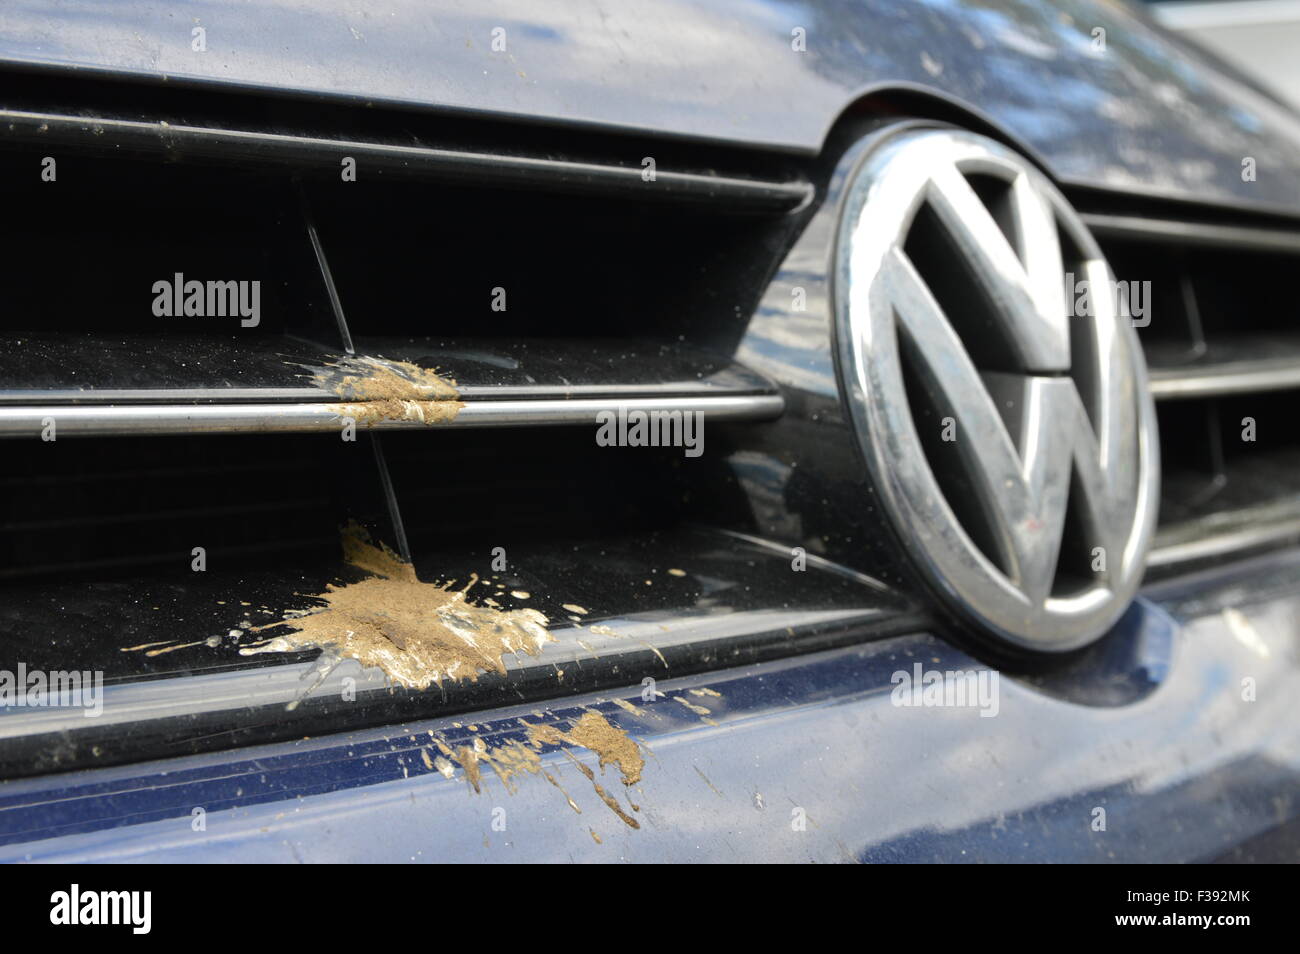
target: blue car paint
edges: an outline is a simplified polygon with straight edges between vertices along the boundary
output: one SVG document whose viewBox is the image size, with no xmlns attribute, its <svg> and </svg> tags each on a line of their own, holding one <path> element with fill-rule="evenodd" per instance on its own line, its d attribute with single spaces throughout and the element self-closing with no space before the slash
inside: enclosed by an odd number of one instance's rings
<svg viewBox="0 0 1300 954">
<path fill-rule="evenodd" d="M 926 633 L 657 684 L 666 697 L 644 703 L 638 686 L 618 694 L 644 711 L 638 717 L 614 705 L 611 694 L 485 713 L 474 730 L 446 719 L 190 758 L 10 782 L 0 790 L 0 860 L 15 861 L 989 861 L 1185 861 L 1213 859 L 1263 835 L 1275 851 L 1294 851 L 1300 779 L 1300 723 L 1291 709 L 1300 687 L 1294 631 L 1300 558 L 1287 554 L 1209 577 L 1160 584 L 1157 603 L 1140 600 L 1105 642 L 1094 677 L 1123 684 L 1118 705 L 1090 688 L 1086 670 L 1062 680 L 1002 674 L 993 718 L 976 708 L 902 707 L 895 703 L 899 671 L 984 669 L 984 663 Z M 644 745 L 646 764 L 641 783 L 624 792 L 614 768 L 601 773 L 591 751 L 572 749 L 606 787 L 639 806 L 635 831 L 610 812 L 565 755 L 549 745 L 541 760 L 582 812 L 571 810 L 562 792 L 534 774 L 517 777 L 511 792 L 489 771 L 476 795 L 459 769 L 451 780 L 426 765 L 434 730 L 454 744 L 480 736 L 490 745 L 523 737 L 520 722 L 578 716 L 585 705 L 597 708 Z M 709 707 L 705 717 L 676 702 L 678 698 Z M 1242 693 L 1245 678 L 1254 680 L 1254 700 Z M 1251 589 L 1264 576 L 1272 582 L 1267 593 Z M 721 697 L 689 694 L 703 687 Z"/>
</svg>

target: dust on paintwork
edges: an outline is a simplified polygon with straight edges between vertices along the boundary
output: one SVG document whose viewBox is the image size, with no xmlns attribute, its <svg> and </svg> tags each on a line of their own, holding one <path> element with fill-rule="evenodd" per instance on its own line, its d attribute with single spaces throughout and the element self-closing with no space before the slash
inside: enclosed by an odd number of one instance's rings
<svg viewBox="0 0 1300 954">
<path fill-rule="evenodd" d="M 384 420 L 413 421 L 430 425 L 451 422 L 465 405 L 459 399 L 455 380 L 440 376 L 433 370 L 421 368 L 410 362 L 394 361 L 372 356 L 344 356 L 325 366 L 308 368 L 318 387 L 334 394 L 344 402 L 329 407 L 333 412 L 369 426 Z"/>
<path fill-rule="evenodd" d="M 321 605 L 302 613 L 286 613 L 282 619 L 253 629 L 284 631 L 258 645 L 241 647 L 243 655 L 319 648 L 335 656 L 355 659 L 364 666 L 381 668 L 392 681 L 409 689 L 424 689 L 447 680 L 477 680 L 479 672 L 506 673 L 505 656 L 538 656 L 555 637 L 547 630 L 547 617 L 536 609 L 502 610 L 469 602 L 468 591 L 478 582 L 475 575 L 459 590 L 450 583 L 421 583 L 412 567 L 382 543 L 374 544 L 363 527 L 351 522 L 342 534 L 346 562 L 370 575 L 355 583 L 330 583 L 324 592 L 311 597 Z"/>
<path fill-rule="evenodd" d="M 692 766 L 700 777 L 711 790 L 720 797 L 725 797 L 721 791 L 717 788 L 703 771 L 697 766 Z"/>
</svg>

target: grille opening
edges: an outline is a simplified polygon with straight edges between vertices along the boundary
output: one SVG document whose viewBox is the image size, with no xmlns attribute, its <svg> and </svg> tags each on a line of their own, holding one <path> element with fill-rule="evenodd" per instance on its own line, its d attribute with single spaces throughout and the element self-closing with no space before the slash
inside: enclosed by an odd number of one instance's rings
<svg viewBox="0 0 1300 954">
<path fill-rule="evenodd" d="M 1300 333 L 1295 326 L 1295 308 L 1292 281 L 1296 260 L 1294 256 L 1256 252 L 1209 251 L 1194 249 L 1187 254 L 1187 265 L 1207 339 L 1258 333 Z"/>
<path fill-rule="evenodd" d="M 490 188 L 481 183 L 369 175 L 363 162 L 356 182 L 343 182 L 336 171 L 296 170 L 273 163 L 232 166 L 132 153 L 109 157 L 81 147 L 9 142 L 0 151 L 0 196 L 31 229 L 8 231 L 0 248 L 0 276 L 11 290 L 0 331 L 13 345 L 0 351 L 0 375 L 10 403 L 47 399 L 75 403 L 94 391 L 117 393 L 107 400 L 272 402 L 301 400 L 314 383 L 304 370 L 345 349 L 342 335 L 307 228 L 314 220 L 353 340 L 364 354 L 412 359 L 454 351 L 486 380 L 557 387 L 567 384 L 562 370 L 556 380 L 535 381 L 529 376 L 538 360 L 554 372 L 561 364 L 540 351 L 561 348 L 565 361 L 587 348 L 581 375 L 614 378 L 617 359 L 635 363 L 667 346 L 732 355 L 780 251 L 790 239 L 795 217 L 720 203 L 662 201 L 653 182 L 621 185 L 617 197 L 567 194 L 561 186 Z M 155 315 L 158 297 L 176 306 L 171 287 L 178 276 L 204 285 L 204 307 L 224 303 L 226 315 Z M 258 282 L 257 323 L 251 326 L 226 294 L 249 291 Z M 497 348 L 529 352 L 523 368 L 473 361 Z M 46 151 L 56 153 L 56 181 L 39 180 Z M 646 381 L 665 371 L 640 368 Z"/>
<path fill-rule="evenodd" d="M 235 641 L 152 657 L 123 649 L 180 641 L 179 651 L 314 605 L 309 598 L 332 582 L 360 579 L 362 572 L 344 563 L 340 530 L 352 520 L 396 550 L 402 542 L 390 515 L 369 434 L 352 443 L 321 435 L 84 439 L 10 444 L 10 467 L 0 481 L 0 667 L 19 660 L 52 668 L 103 668 L 109 681 L 276 665 L 299 657 L 276 654 L 241 656 Z M 526 569 L 518 554 L 571 552 L 584 572 L 597 574 L 605 545 L 679 531 L 691 520 L 716 525 L 718 508 L 735 513 L 737 505 L 698 496 L 703 459 L 686 459 L 679 448 L 599 447 L 591 427 L 384 434 L 384 454 L 416 567 L 426 581 L 489 576 L 495 547 L 503 547 L 512 570 Z M 193 570 L 194 547 L 205 549 L 206 571 Z"/>
<path fill-rule="evenodd" d="M 732 351 L 795 224 L 783 214 L 756 215 L 721 204 L 662 202 L 650 181 L 617 197 L 568 194 L 562 189 L 489 187 L 472 183 L 371 176 L 361 164 L 356 183 L 309 170 L 300 191 L 290 169 L 271 164 L 252 170 L 184 161 L 104 156 L 75 148 L 9 143 L 0 152 L 0 197 L 25 229 L 8 231 L 0 243 L 0 277 L 11 291 L 0 333 L 22 341 L 46 372 L 39 382 L 22 380 L 20 387 L 55 387 L 69 332 L 95 339 L 121 355 L 113 374 L 126 376 L 154 350 L 165 364 L 191 347 L 207 350 L 207 358 L 176 374 L 176 386 L 293 386 L 276 357 L 301 357 L 305 343 L 334 353 L 342 349 L 339 331 L 306 229 L 301 198 L 305 196 L 354 338 L 382 345 L 385 338 L 514 342 L 520 339 L 638 339 Z M 155 315 L 156 282 L 173 283 L 176 275 L 206 284 L 233 282 L 259 282 L 257 325 L 246 327 L 230 301 L 226 316 Z M 55 153 L 57 180 L 40 181 L 45 153 Z M 252 369 L 221 351 L 251 353 Z M 493 310 L 498 287 L 503 290 L 505 311 Z M 211 381 L 213 364 L 224 364 L 220 381 Z"/>
<path fill-rule="evenodd" d="M 1150 282 L 1149 322 L 1137 328 L 1153 368 L 1190 366 L 1255 357 L 1276 346 L 1300 350 L 1300 330 L 1296 326 L 1288 281 L 1295 268 L 1295 256 L 1275 253 L 1196 248 L 1157 247 L 1145 241 L 1107 241 L 1105 252 L 1118 281 Z"/>
<path fill-rule="evenodd" d="M 1192 290 L 1186 285 L 1187 263 L 1184 250 L 1173 248 L 1153 248 L 1147 243 L 1112 241 L 1104 244 L 1103 251 L 1117 282 L 1151 282 L 1145 324 L 1135 323 L 1140 340 L 1150 355 L 1167 356 L 1165 360 L 1190 359 L 1196 355 L 1197 343 L 1194 335 L 1195 303 L 1189 296 Z"/>
<path fill-rule="evenodd" d="M 1265 505 L 1290 498 L 1300 499 L 1300 449 L 1294 423 L 1300 411 L 1300 395 L 1295 392 L 1264 392 L 1257 394 L 1161 404 L 1158 409 L 1161 430 L 1163 486 L 1161 520 L 1166 524 L 1201 518 L 1217 512 Z M 1254 441 L 1243 439 L 1249 425 L 1245 421 L 1254 421 Z"/>
<path fill-rule="evenodd" d="M 0 276 L 8 296 L 0 330 L 10 334 L 68 333 L 162 337 L 215 334 L 243 341 L 305 330 L 305 290 L 298 286 L 301 255 L 310 254 L 304 234 L 291 232 L 291 198 L 281 177 L 233 172 L 216 177 L 185 165 L 95 158 L 61 149 L 51 150 L 57 162 L 55 182 L 40 181 L 43 152 L 27 147 L 15 152 L 0 152 L 0 200 L 22 229 L 10 228 L 0 240 Z M 260 281 L 259 322 L 254 326 L 242 326 L 239 317 L 155 316 L 155 281 L 172 282 L 177 272 L 188 281 Z"/>
<path fill-rule="evenodd" d="M 645 182 L 646 198 L 613 203 L 601 198 L 458 186 L 368 181 L 362 175 L 356 183 L 314 183 L 308 191 L 352 333 L 358 337 L 419 335 L 440 338 L 613 338 L 645 335 L 648 327 L 665 342 L 702 332 L 740 334 L 743 316 L 751 315 L 763 286 L 753 264 L 770 259 L 764 245 L 786 227 L 690 206 L 655 204 L 650 197 L 655 184 Z"/>
<path fill-rule="evenodd" d="M 1135 226 L 1126 218 L 1113 222 L 1102 217 L 1093 222 L 1117 279 L 1150 282 L 1152 309 L 1148 326 L 1138 328 L 1155 393 L 1161 444 L 1162 489 L 1158 531 L 1151 565 L 1159 573 L 1300 538 L 1300 435 L 1294 424 L 1300 405 L 1300 336 L 1287 286 L 1297 262 L 1298 241 L 1275 221 L 1262 230 L 1250 224 L 1205 224 L 1173 217 Z M 1254 440 L 1243 440 L 1246 418 L 1254 420 Z"/>
<path fill-rule="evenodd" d="M 396 433 L 384 436 L 385 455 L 413 553 L 449 552 L 487 561 L 493 548 L 511 543 L 587 544 L 613 535 L 646 533 L 678 527 L 689 513 L 687 493 L 706 465 L 699 459 L 686 458 L 679 447 L 601 447 L 595 442 L 596 426 L 541 429 L 443 433 L 435 441 L 420 433 Z"/>
<path fill-rule="evenodd" d="M 107 683 L 124 683 L 167 676 L 256 668 L 284 663 L 288 656 L 243 656 L 229 634 L 281 619 L 285 611 L 310 606 L 304 595 L 322 592 L 327 584 L 352 572 L 341 558 L 340 528 L 351 519 L 382 533 L 386 517 L 371 450 L 364 438 L 350 446 L 306 434 L 268 440 L 254 436 L 77 439 L 13 441 L 6 448 L 8 467 L 0 482 L 0 667 L 12 671 L 20 662 L 33 669 L 101 671 Z"/>
<path fill-rule="evenodd" d="M 103 438 L 11 442 L 0 486 L 0 583 L 17 585 L 140 579 L 143 575 L 191 580 L 191 549 L 205 547 L 210 572 L 223 567 L 242 573 L 339 561 L 339 528 L 353 517 L 373 527 L 389 546 L 398 546 L 384 520 L 387 510 L 365 428 L 357 442 L 340 441 L 335 435 Z M 681 447 L 603 447 L 595 444 L 595 426 L 448 432 L 400 432 L 384 435 L 385 456 L 410 541 L 470 555 L 505 538 L 538 541 L 584 540 L 672 528 L 711 505 L 690 495 L 706 462 L 685 456 Z"/>
<path fill-rule="evenodd" d="M 1221 429 L 1212 427 L 1216 404 L 1212 402 L 1164 402 L 1156 407 L 1161 444 L 1162 501 L 1169 504 L 1173 496 L 1172 487 L 1182 474 L 1202 475 L 1207 479 L 1215 473 L 1221 459 L 1222 444 L 1216 447 L 1216 441 L 1221 440 Z"/>
<path fill-rule="evenodd" d="M 6 447 L 6 467 L 0 483 L 4 490 L 0 518 L 0 582 L 16 586 L 144 578 L 193 579 L 191 550 L 204 547 L 210 572 L 235 569 L 252 574 L 271 567 L 298 566 L 338 559 L 338 528 L 360 503 L 375 504 L 374 490 L 366 487 L 374 462 L 366 447 L 309 435 L 281 436 L 273 440 L 248 435 L 217 438 L 94 438 L 11 441 Z"/>
</svg>

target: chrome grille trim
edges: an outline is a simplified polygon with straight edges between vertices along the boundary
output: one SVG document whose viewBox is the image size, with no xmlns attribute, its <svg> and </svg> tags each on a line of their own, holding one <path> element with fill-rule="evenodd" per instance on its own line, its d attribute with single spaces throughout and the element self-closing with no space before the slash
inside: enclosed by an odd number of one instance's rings
<svg viewBox="0 0 1300 954">
<path fill-rule="evenodd" d="M 330 404 L 164 405 L 95 406 L 72 405 L 0 408 L 0 437 L 39 437 L 47 419 L 55 420 L 57 436 L 199 434 L 263 432 L 314 432 L 339 430 L 344 421 L 339 407 L 347 402 Z M 452 420 L 428 424 L 417 420 L 382 420 L 357 425 L 361 428 L 377 430 L 595 424 L 597 412 L 624 409 L 629 411 L 702 413 L 707 421 L 764 420 L 779 417 L 785 407 L 782 396 L 774 395 L 723 396 L 707 395 L 681 398 L 633 398 L 467 402 Z"/>
<path fill-rule="evenodd" d="M 1180 369 L 1168 368 L 1151 368 L 1150 373 L 1150 385 L 1153 396 L 1158 400 L 1177 400 L 1300 388 L 1300 353 L 1293 358 L 1240 362 L 1229 362 L 1216 365 L 1192 366 Z"/>
<path fill-rule="evenodd" d="M 1221 512 L 1199 520 L 1182 522 L 1160 529 L 1148 560 L 1150 570 L 1164 570 L 1195 562 L 1274 545 L 1300 541 L 1300 500 L 1293 499 L 1277 504 L 1242 510 Z"/>
</svg>

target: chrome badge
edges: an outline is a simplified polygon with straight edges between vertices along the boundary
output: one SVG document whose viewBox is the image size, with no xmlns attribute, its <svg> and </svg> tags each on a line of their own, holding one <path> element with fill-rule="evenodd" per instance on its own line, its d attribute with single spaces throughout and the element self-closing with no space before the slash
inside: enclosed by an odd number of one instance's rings
<svg viewBox="0 0 1300 954">
<path fill-rule="evenodd" d="M 1021 648 L 1050 651 L 1075 650 L 1102 635 L 1126 609 L 1141 579 L 1156 516 L 1160 474 L 1155 414 L 1140 346 L 1100 248 L 1063 196 L 1030 162 L 992 139 L 961 131 L 911 128 L 883 136 L 862 158 L 848 186 L 836 247 L 835 301 L 840 363 L 856 430 L 882 506 L 921 575 L 960 619 Z"/>
</svg>

